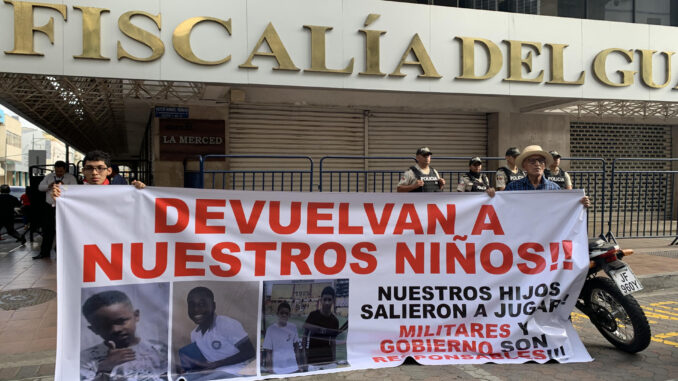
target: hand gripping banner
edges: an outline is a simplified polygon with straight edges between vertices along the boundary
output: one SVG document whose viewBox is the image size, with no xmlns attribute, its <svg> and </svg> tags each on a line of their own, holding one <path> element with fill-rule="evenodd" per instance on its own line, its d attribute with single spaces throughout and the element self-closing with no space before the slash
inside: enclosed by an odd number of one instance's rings
<svg viewBox="0 0 678 381">
<path fill-rule="evenodd" d="M 68 186 L 57 201 L 59 318 L 56 379 L 185 380 L 277 377 L 398 366 L 409 356 L 424 365 L 455 364 L 546 362 L 552 359 L 564 363 L 591 360 L 569 320 L 588 267 L 586 216 L 579 191 L 499 192 L 493 199 L 482 193 L 438 193 L 404 194 L 256 192 L 148 187 L 142 190 L 121 186 Z"/>
</svg>

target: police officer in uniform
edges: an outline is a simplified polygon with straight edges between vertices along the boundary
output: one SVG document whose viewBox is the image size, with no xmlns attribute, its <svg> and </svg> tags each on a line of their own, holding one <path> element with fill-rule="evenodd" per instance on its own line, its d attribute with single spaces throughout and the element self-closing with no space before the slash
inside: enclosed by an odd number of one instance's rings
<svg viewBox="0 0 678 381">
<path fill-rule="evenodd" d="M 489 180 L 485 174 L 481 173 L 482 167 L 482 160 L 478 157 L 473 157 L 469 162 L 469 171 L 460 177 L 460 181 L 457 187 L 457 191 L 462 192 L 485 192 L 491 188 Z"/>
<path fill-rule="evenodd" d="M 520 151 L 515 147 L 511 147 L 506 151 L 505 158 L 508 166 L 504 166 L 498 169 L 495 176 L 496 188 L 500 191 L 505 189 L 510 182 L 520 180 L 526 176 L 524 171 L 516 166 L 516 158 L 520 155 Z"/>
<path fill-rule="evenodd" d="M 397 192 L 440 192 L 444 188 L 445 180 L 439 176 L 438 172 L 430 166 L 432 151 L 427 147 L 421 147 L 416 152 L 416 164 L 403 173 L 397 187 Z"/>
<path fill-rule="evenodd" d="M 559 185 L 561 189 L 572 189 L 572 184 L 571 179 L 568 173 L 559 168 L 560 160 L 561 156 L 558 152 L 554 150 L 549 152 L 553 158 L 553 161 L 549 167 L 549 168 L 544 171 L 544 176 L 550 181 L 554 182 Z"/>
</svg>

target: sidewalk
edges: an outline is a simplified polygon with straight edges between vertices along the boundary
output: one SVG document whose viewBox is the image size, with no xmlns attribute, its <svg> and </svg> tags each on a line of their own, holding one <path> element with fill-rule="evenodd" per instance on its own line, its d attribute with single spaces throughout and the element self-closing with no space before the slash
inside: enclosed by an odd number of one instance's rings
<svg viewBox="0 0 678 381">
<path fill-rule="evenodd" d="M 32 256 L 39 252 L 39 242 L 21 247 L 10 237 L 0 241 L 0 353 L 0 380 L 53 380 L 55 364 L 57 314 L 56 283 L 56 263 L 52 260 L 32 260 Z M 22 303 L 28 305 L 17 309 L 6 309 L 1 307 L 15 308 L 9 303 Z M 20 289 L 32 289 L 32 294 L 16 292 Z"/>
<path fill-rule="evenodd" d="M 53 380 L 55 363 L 57 307 L 56 292 L 56 262 L 50 259 L 32 260 L 32 256 L 38 253 L 39 247 L 38 242 L 20 248 L 11 238 L 0 241 L 0 307 L 12 307 L 10 303 L 36 304 L 8 310 L 0 308 L 0 380 Z M 622 248 L 635 250 L 635 254 L 625 259 L 648 291 L 661 288 L 678 287 L 678 246 L 669 246 L 671 239 L 620 239 L 619 243 Z M 32 289 L 33 294 L 19 294 L 18 289 Z"/>
<path fill-rule="evenodd" d="M 640 278 L 641 282 L 647 291 L 665 288 L 678 287 L 678 245 L 674 246 L 670 246 L 673 238 L 652 238 L 648 239 L 619 239 L 618 244 L 623 249 L 634 249 L 634 254 L 623 259 L 631 268 L 636 276 Z"/>
</svg>

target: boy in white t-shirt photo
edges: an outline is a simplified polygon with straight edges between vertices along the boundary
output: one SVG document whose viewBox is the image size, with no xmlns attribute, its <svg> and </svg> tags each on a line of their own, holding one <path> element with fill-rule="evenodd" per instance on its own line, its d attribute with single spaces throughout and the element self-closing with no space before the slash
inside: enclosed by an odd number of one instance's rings
<svg viewBox="0 0 678 381">
<path fill-rule="evenodd" d="M 191 343 L 179 350 L 180 364 L 180 373 L 187 380 L 237 377 L 242 376 L 241 372 L 255 356 L 255 351 L 244 328 L 240 322 L 227 316 L 216 314 L 216 305 L 213 292 L 209 288 L 203 287 L 195 287 L 187 294 L 188 317 L 197 325 L 190 335 Z"/>
<path fill-rule="evenodd" d="M 288 374 L 297 372 L 301 369 L 299 363 L 303 363 L 303 357 L 302 350 L 297 328 L 293 323 L 288 322 L 291 310 L 290 304 L 286 302 L 282 302 L 278 305 L 277 312 L 278 321 L 267 328 L 264 338 L 263 346 L 264 354 L 262 357 L 262 372 L 281 374 Z"/>
</svg>

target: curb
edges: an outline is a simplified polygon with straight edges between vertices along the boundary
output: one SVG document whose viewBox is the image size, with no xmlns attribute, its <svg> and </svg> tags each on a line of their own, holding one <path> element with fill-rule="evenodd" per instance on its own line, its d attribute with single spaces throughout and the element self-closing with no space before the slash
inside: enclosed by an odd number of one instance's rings
<svg viewBox="0 0 678 381">
<path fill-rule="evenodd" d="M 661 289 L 674 288 L 678 288 L 678 272 L 672 272 L 668 273 L 663 273 L 647 275 L 642 275 L 638 276 L 639 279 L 644 288 L 643 291 L 651 292 L 656 291 Z"/>
</svg>

